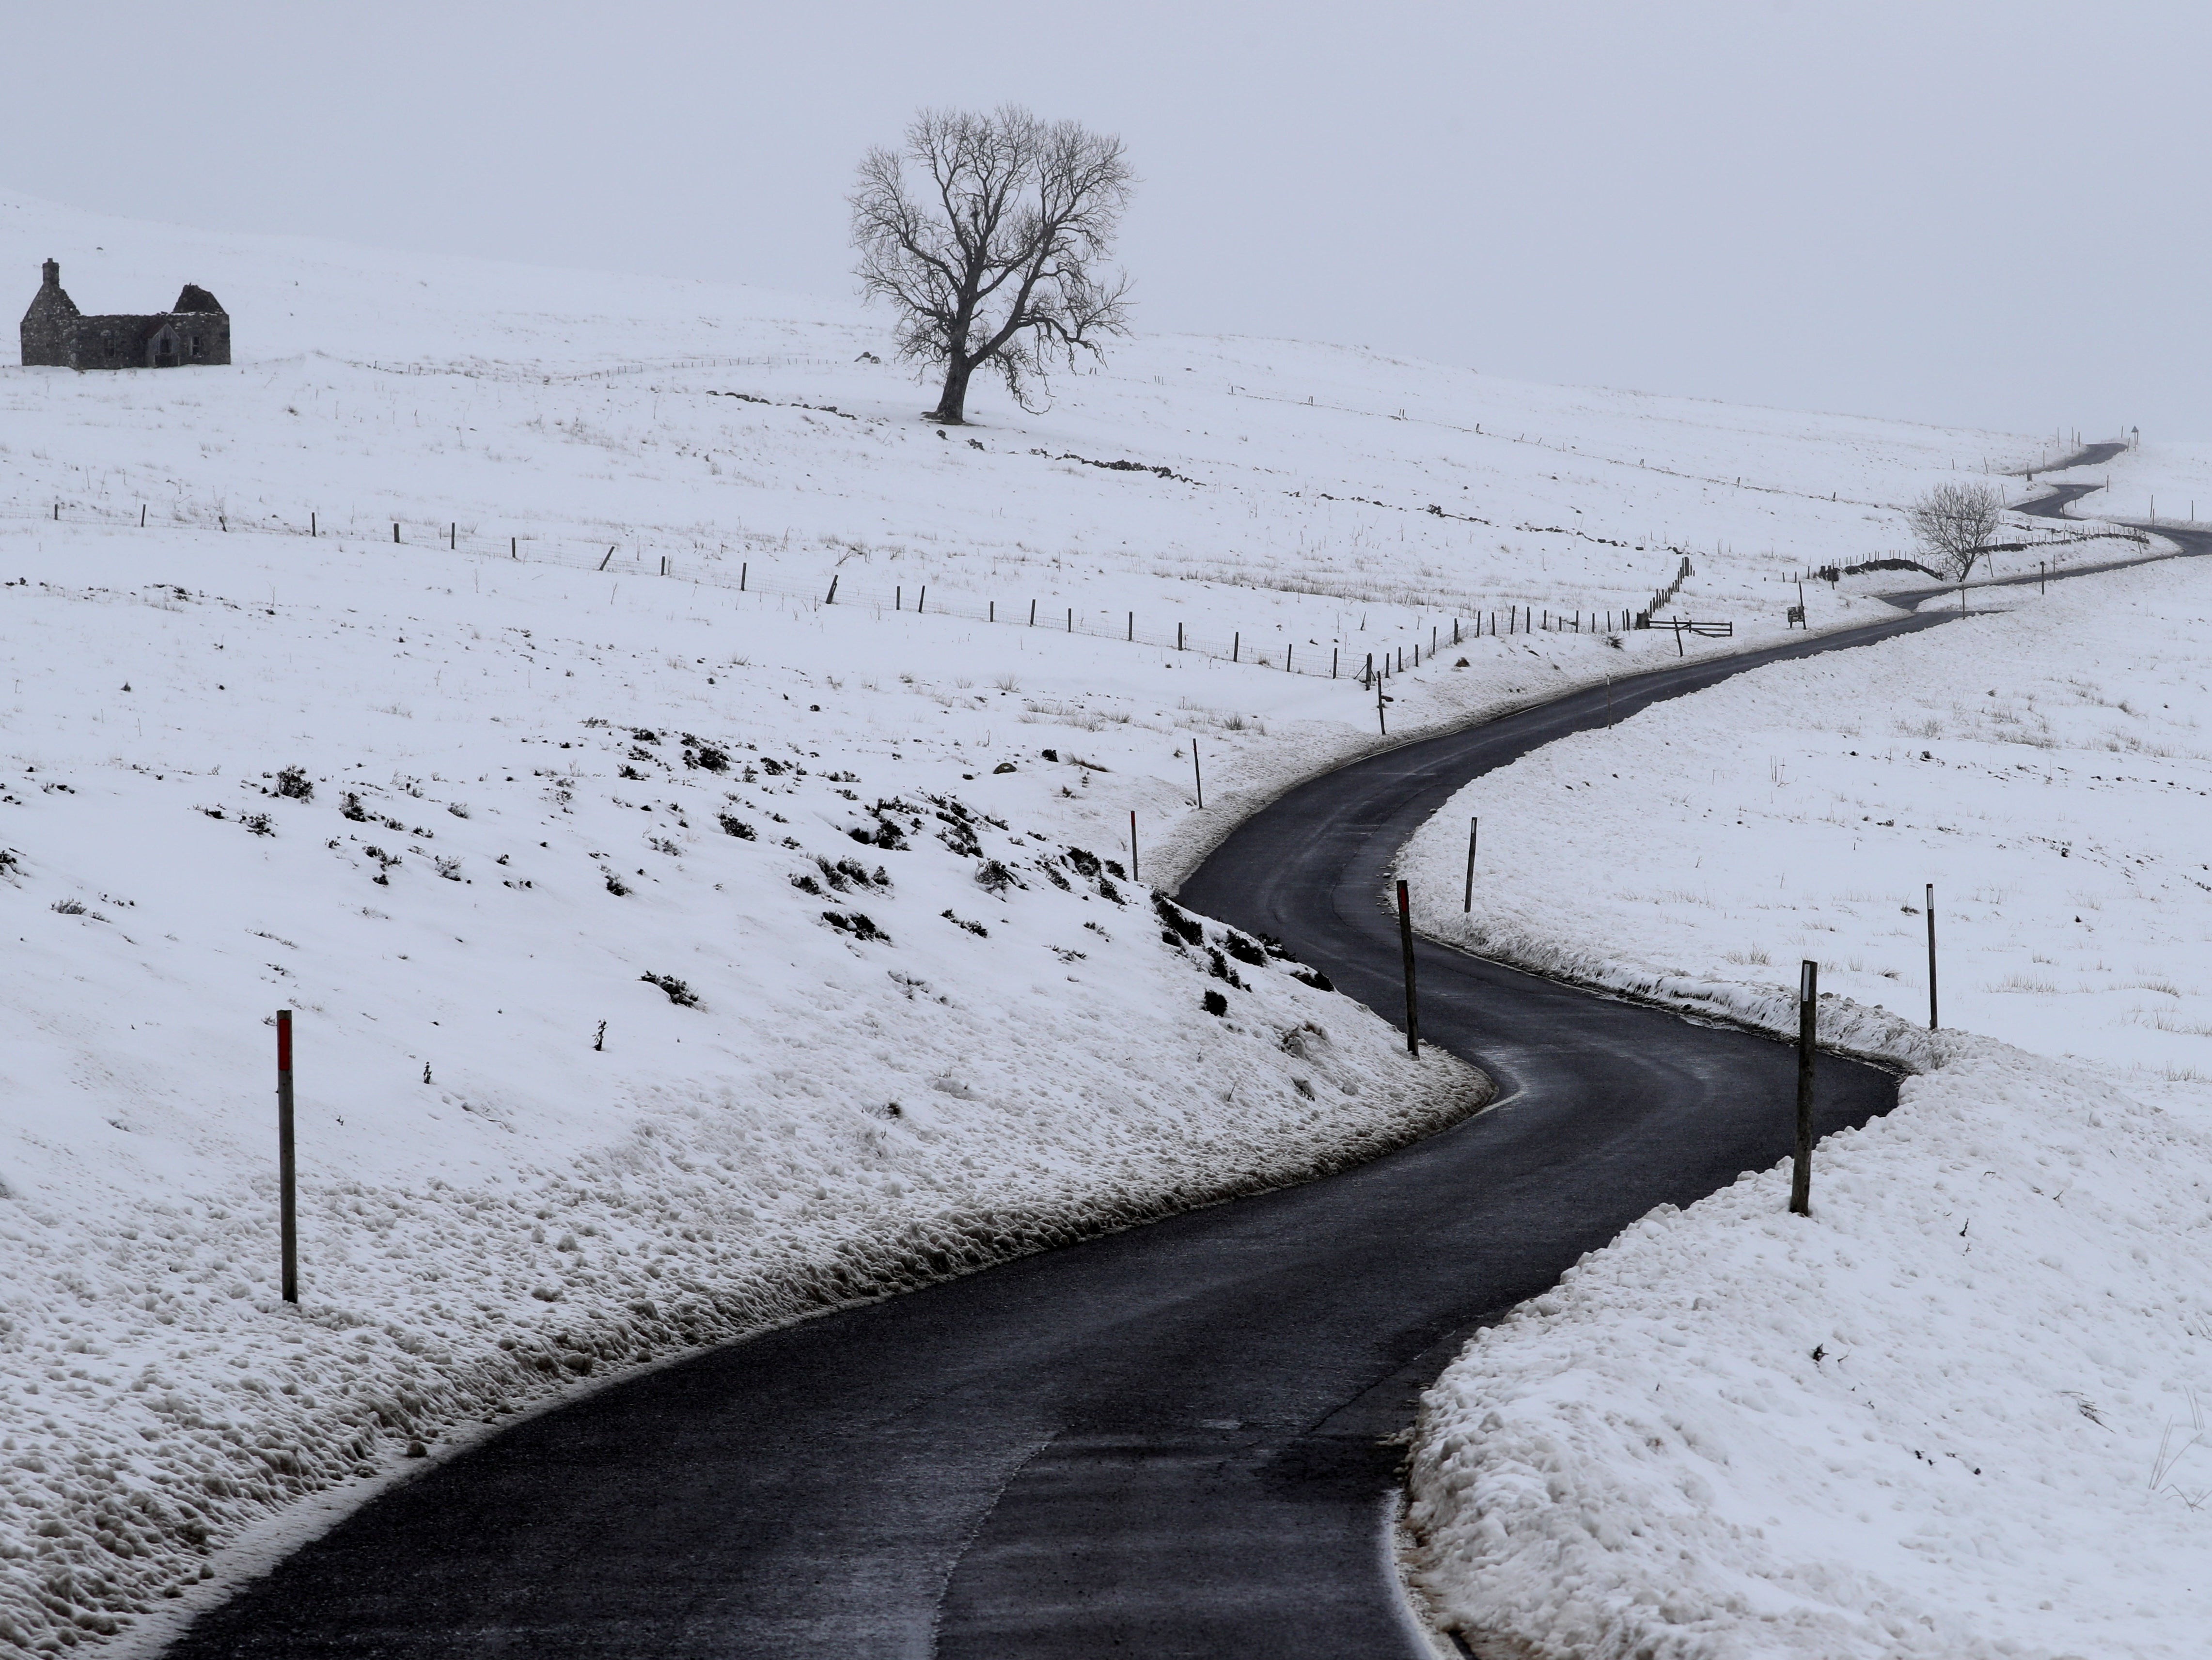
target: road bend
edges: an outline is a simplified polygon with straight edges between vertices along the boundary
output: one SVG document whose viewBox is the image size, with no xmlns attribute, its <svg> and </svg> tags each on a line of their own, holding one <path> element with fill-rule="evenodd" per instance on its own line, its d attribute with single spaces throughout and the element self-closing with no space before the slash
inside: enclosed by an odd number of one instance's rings
<svg viewBox="0 0 2212 1660">
<path fill-rule="evenodd" d="M 1795 1131 L 1793 1055 L 1781 1043 L 1528 975 L 1425 941 L 1417 944 L 1423 1037 L 1485 1069 L 1500 1086 L 1495 1105 L 1450 1129 L 1330 1178 L 1182 1215 L 710 1350 L 526 1420 L 376 1499 L 195 1622 L 168 1651 L 171 1660 L 392 1657 L 899 1657 L 1011 1660 L 1120 1653 L 1157 1660 L 1335 1660 L 1428 1655 L 1401 1606 L 1384 1527 L 1417 1395 L 1464 1341 L 1660 1202 L 1686 1205 L 1790 1153 Z M 1396 939 L 1380 895 L 1395 848 L 1467 781 L 1609 715 L 1601 686 L 1370 757 L 1308 781 L 1237 827 L 1181 891 L 1191 907 L 1284 942 L 1394 1024 L 1403 1014 Z M 1614 719 L 1768 662 L 1850 649 L 1944 619 L 1942 608 L 1717 660 L 1682 662 L 1613 683 Z M 1821 1066 L 1817 1122 L 1825 1134 L 1888 1110 L 1896 1079 L 1878 1068 L 1832 1057 Z"/>
</svg>

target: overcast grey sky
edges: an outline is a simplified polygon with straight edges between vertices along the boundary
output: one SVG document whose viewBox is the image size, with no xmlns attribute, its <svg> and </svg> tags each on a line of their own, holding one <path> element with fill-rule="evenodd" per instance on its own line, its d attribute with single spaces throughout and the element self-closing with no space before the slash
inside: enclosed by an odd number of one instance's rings
<svg viewBox="0 0 2212 1660">
<path fill-rule="evenodd" d="M 1147 331 L 1231 331 L 1351 342 L 1511 375 L 2037 431 L 2140 423 L 2147 435 L 2212 438 L 2203 172 L 2212 150 L 2212 9 L 2202 4 L 1745 0 L 1741 3 L 1195 4 L 1020 5 L 928 0 L 846 4 L 283 3 L 12 4 L 0 26 L 11 73 L 0 111 L 0 185 L 78 206 L 229 229 L 307 233 L 376 244 L 850 292 L 842 194 L 865 145 L 894 139 L 916 105 L 1018 102 L 1123 135 L 1144 182 L 1122 242 Z"/>
</svg>

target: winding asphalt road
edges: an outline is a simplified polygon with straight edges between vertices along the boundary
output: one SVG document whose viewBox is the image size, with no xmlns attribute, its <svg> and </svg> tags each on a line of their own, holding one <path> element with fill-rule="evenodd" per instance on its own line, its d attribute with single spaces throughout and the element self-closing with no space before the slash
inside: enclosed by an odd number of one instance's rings
<svg viewBox="0 0 2212 1660">
<path fill-rule="evenodd" d="M 1418 948 L 1424 1037 L 1485 1068 L 1501 1088 L 1492 1110 L 1348 1173 L 1042 1255 L 701 1354 L 521 1423 L 374 1502 L 194 1624 L 170 1660 L 285 1657 L 902 1657 L 984 1660 L 1103 1656 L 1425 1660 L 1399 1601 L 1384 1527 L 1416 1395 L 1464 1341 L 1660 1201 L 1686 1204 L 1787 1154 L 1792 1142 L 1793 1055 L 1778 1043 L 1579 991 L 1422 942 Z M 1377 900 L 1395 848 L 1467 780 L 1608 715 L 1602 688 L 1377 755 L 1308 782 L 1238 828 L 1182 890 L 1186 904 L 1284 941 L 1389 1018 L 1402 1012 L 1394 922 Z M 1619 681 L 1611 694 L 1616 717 L 1771 660 L 1845 649 L 1942 620 L 1939 612 Z M 1820 1130 L 1860 1123 L 1894 1104 L 1893 1077 L 1832 1056 L 1820 1069 Z"/>
</svg>

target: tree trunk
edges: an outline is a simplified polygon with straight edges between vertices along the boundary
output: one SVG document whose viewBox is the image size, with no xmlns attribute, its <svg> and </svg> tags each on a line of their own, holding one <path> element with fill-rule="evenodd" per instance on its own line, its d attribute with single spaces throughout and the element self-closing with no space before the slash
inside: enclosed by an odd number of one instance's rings
<svg viewBox="0 0 2212 1660">
<path fill-rule="evenodd" d="M 964 404 L 973 365 L 963 365 L 957 355 L 948 362 L 939 404 L 929 418 L 942 424 L 964 424 Z"/>
</svg>

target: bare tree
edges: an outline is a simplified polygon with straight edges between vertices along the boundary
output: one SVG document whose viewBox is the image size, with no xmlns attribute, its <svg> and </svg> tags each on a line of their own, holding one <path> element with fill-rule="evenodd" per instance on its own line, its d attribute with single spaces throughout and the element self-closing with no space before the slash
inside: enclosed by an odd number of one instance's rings
<svg viewBox="0 0 2212 1660">
<path fill-rule="evenodd" d="M 1945 483 L 1933 488 L 1907 510 L 1907 521 L 1941 571 L 1963 587 L 1977 562 L 1985 556 L 2000 522 L 2004 503 L 2001 493 L 1990 485 L 1960 483 Z"/>
<path fill-rule="evenodd" d="M 1099 357 L 1103 337 L 1127 334 L 1127 276 L 1101 271 L 1135 181 L 1118 137 L 1091 133 L 1073 120 L 1046 124 L 1022 107 L 1005 105 L 991 114 L 924 110 L 908 126 L 903 151 L 872 147 L 860 164 L 858 185 L 849 198 L 864 295 L 888 300 L 898 313 L 897 351 L 907 360 L 944 366 L 942 395 L 931 419 L 963 424 L 969 380 L 979 368 L 994 368 L 1023 408 L 1057 362 L 1074 368 L 1079 352 Z"/>
</svg>

